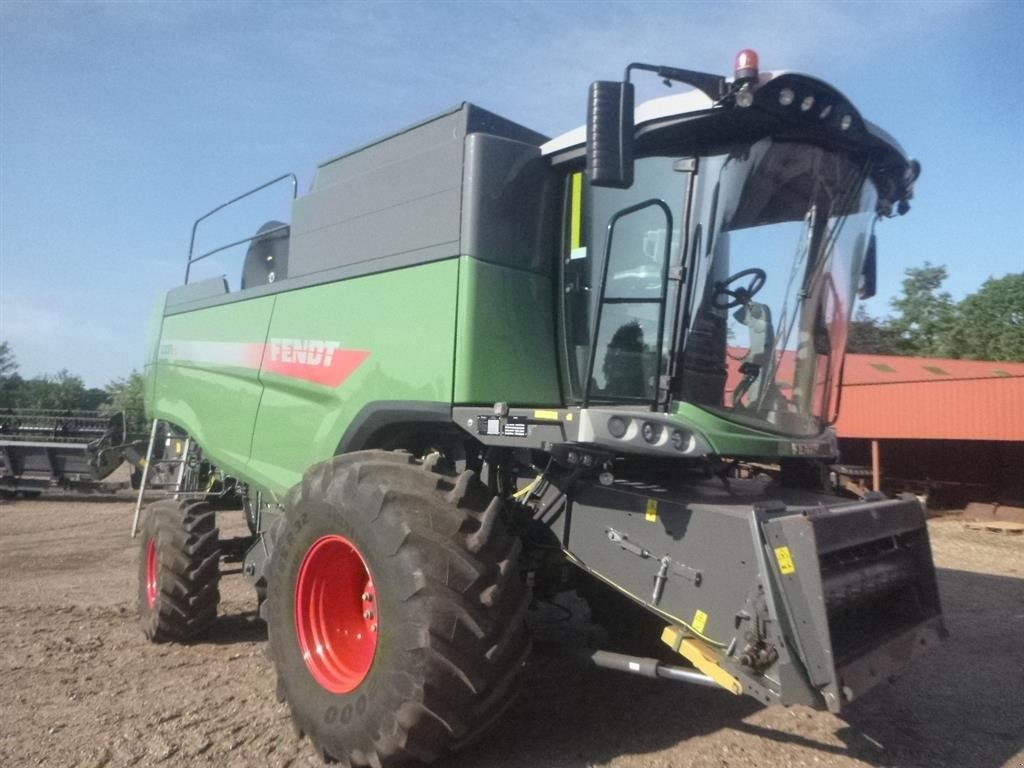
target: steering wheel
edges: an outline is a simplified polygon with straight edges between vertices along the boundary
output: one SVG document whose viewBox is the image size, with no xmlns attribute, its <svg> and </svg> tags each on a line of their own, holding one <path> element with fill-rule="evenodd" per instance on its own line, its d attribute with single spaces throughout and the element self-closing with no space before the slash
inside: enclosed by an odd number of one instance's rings
<svg viewBox="0 0 1024 768">
<path fill-rule="evenodd" d="M 732 308 L 748 302 L 755 294 L 759 292 L 766 282 L 766 274 L 764 270 L 757 268 L 748 268 L 732 275 L 723 281 L 716 282 L 711 302 L 714 307 L 720 309 Z M 749 284 L 730 289 L 728 286 L 748 276 L 751 277 Z"/>
</svg>

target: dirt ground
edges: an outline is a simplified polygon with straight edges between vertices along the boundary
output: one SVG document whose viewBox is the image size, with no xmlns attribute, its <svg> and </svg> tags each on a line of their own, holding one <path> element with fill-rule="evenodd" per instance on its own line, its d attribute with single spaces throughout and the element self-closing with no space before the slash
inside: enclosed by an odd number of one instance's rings
<svg viewBox="0 0 1024 768">
<path fill-rule="evenodd" d="M 273 672 L 264 655 L 266 627 L 251 618 L 255 597 L 237 574 L 222 580 L 222 614 L 211 636 L 189 647 L 146 643 L 135 622 L 136 545 L 128 537 L 133 503 L 127 495 L 102 498 L 24 500 L 0 504 L 0 766 L 128 766 L 135 765 L 300 766 L 320 764 L 306 740 L 295 737 L 286 708 L 275 701 Z M 838 717 L 802 708 L 764 708 L 721 691 L 650 680 L 575 666 L 541 650 L 529 666 L 525 691 L 499 727 L 478 746 L 443 763 L 448 768 L 510 768 L 615 766 L 619 768 L 754 766 L 1017 768 L 1024 766 L 1024 537 L 966 530 L 958 520 L 943 519 L 929 523 L 951 639 L 894 684 L 875 691 Z"/>
</svg>

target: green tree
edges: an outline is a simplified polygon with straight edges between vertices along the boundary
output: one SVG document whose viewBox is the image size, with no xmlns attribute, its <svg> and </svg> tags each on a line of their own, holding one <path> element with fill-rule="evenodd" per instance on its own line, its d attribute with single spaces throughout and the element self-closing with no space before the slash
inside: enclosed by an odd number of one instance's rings
<svg viewBox="0 0 1024 768">
<path fill-rule="evenodd" d="M 64 369 L 53 375 L 43 375 L 24 380 L 17 372 L 18 366 L 9 342 L 0 342 L 0 408 L 67 410 L 95 410 L 110 400 L 111 395 L 107 390 L 99 388 L 86 388 L 81 378 Z"/>
<path fill-rule="evenodd" d="M 17 374 L 18 366 L 8 342 L 3 340 L 0 344 L 0 379 L 6 379 Z"/>
<path fill-rule="evenodd" d="M 4 341 L 0 343 L 0 408 L 5 409 L 15 407 L 19 399 L 23 381 L 18 373 L 18 365 L 8 342 Z"/>
<path fill-rule="evenodd" d="M 107 411 L 125 411 L 127 430 L 130 435 L 144 435 L 148 432 L 144 411 L 144 377 L 136 371 L 132 371 L 126 378 L 113 380 L 105 387 L 109 399 L 100 409 Z"/>
<path fill-rule="evenodd" d="M 957 357 L 1001 361 L 1024 361 L 1024 272 L 987 280 L 978 291 L 968 296 L 958 305 L 955 319 L 948 335 L 948 344 Z"/>
<path fill-rule="evenodd" d="M 81 378 L 65 369 L 52 376 L 44 375 L 23 381 L 14 407 L 55 410 L 78 410 L 87 409 L 90 403 L 87 390 Z"/>
<path fill-rule="evenodd" d="M 847 342 L 847 351 L 851 353 L 893 355 L 905 354 L 899 332 L 892 328 L 889 322 L 872 316 L 860 304 L 850 323 Z"/>
<path fill-rule="evenodd" d="M 904 346 L 904 354 L 929 355 L 946 355 L 955 352 L 950 346 L 949 334 L 956 316 L 956 307 L 949 293 L 940 290 L 949 273 L 944 265 L 932 265 L 926 260 L 922 267 L 906 268 L 902 288 L 902 294 L 890 302 L 897 313 L 888 325 L 897 333 Z"/>
</svg>

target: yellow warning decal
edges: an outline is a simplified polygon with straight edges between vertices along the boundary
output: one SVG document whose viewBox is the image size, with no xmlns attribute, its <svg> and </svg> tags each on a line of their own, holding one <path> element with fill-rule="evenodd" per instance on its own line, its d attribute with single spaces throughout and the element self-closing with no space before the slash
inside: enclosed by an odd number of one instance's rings
<svg viewBox="0 0 1024 768">
<path fill-rule="evenodd" d="M 559 415 L 557 410 L 535 410 L 533 414 L 534 418 L 538 420 L 548 420 L 555 421 L 559 420 Z"/>
<path fill-rule="evenodd" d="M 697 609 L 692 622 L 692 626 L 695 631 L 699 633 L 703 633 L 707 622 L 708 616 L 704 611 Z"/>
<path fill-rule="evenodd" d="M 571 181 L 571 206 L 570 229 L 570 249 L 577 249 L 581 247 L 582 213 L 583 181 L 583 174 L 579 172 L 572 174 Z"/>
<path fill-rule="evenodd" d="M 649 498 L 646 504 L 645 520 L 648 522 L 657 522 L 658 516 L 658 503 L 657 499 Z"/>
<path fill-rule="evenodd" d="M 780 574 L 787 575 L 794 573 L 796 569 L 788 546 L 781 546 L 774 549 L 779 568 Z"/>
<path fill-rule="evenodd" d="M 568 422 L 572 422 L 574 417 L 572 412 L 568 412 L 566 415 L 565 420 Z"/>
</svg>

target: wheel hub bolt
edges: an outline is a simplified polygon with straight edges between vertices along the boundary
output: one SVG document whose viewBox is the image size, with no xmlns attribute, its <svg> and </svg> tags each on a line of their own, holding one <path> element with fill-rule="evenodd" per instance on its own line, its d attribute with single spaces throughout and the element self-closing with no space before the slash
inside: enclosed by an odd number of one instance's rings
<svg viewBox="0 0 1024 768">
<path fill-rule="evenodd" d="M 371 632 L 372 632 L 376 633 L 378 629 L 378 625 L 376 623 L 372 624 L 370 628 Z"/>
<path fill-rule="evenodd" d="M 368 610 L 366 611 L 365 611 L 363 615 L 364 619 L 365 619 L 369 620 L 374 618 L 374 614 L 373 611 Z"/>
<path fill-rule="evenodd" d="M 363 592 L 365 593 L 362 593 L 361 598 L 364 602 L 367 602 L 372 601 L 373 597 L 371 593 L 367 592 Z"/>
</svg>

